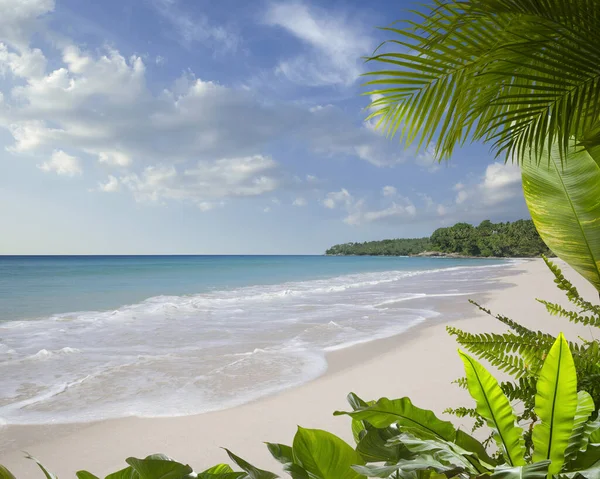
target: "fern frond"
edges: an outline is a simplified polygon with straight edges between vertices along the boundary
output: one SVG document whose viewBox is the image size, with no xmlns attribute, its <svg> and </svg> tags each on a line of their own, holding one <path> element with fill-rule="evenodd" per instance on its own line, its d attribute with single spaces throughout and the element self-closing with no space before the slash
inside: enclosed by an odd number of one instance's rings
<svg viewBox="0 0 600 479">
<path fill-rule="evenodd" d="M 552 344 L 550 335 L 532 333 L 531 338 L 526 338 L 510 333 L 499 334 L 495 333 L 486 333 L 476 334 L 465 332 L 457 328 L 447 326 L 448 334 L 455 336 L 458 343 L 479 357 L 486 360 L 500 370 L 513 375 L 517 378 L 529 374 L 535 374 L 541 366 L 546 352 Z"/>
<path fill-rule="evenodd" d="M 537 299 L 537 301 L 544 305 L 549 314 L 556 316 L 560 316 L 568 319 L 570 322 L 583 324 L 587 326 L 591 326 L 600 328 L 600 316 L 584 316 L 579 313 L 574 312 L 566 309 L 560 305 L 556 303 L 552 303 L 545 300 Z"/>
<path fill-rule="evenodd" d="M 507 325 L 510 328 L 518 334 L 525 336 L 534 335 L 535 332 L 506 317 L 501 315 L 497 315 L 493 314 L 490 310 L 482 306 L 473 300 L 469 299 L 468 301 L 479 309 L 483 312 Z"/>
<path fill-rule="evenodd" d="M 572 283 L 565 278 L 560 268 L 554 263 L 544 256 L 542 257 L 548 267 L 555 277 L 554 281 L 558 288 L 566 293 L 567 299 L 583 312 L 591 312 L 596 318 L 589 325 L 597 327 L 600 327 L 600 305 L 597 305 L 583 299 L 576 288 Z M 557 313 L 550 310 L 546 302 L 537 300 L 545 304 L 550 314 L 559 314 L 573 321 L 572 317 L 561 312 Z M 555 306 L 552 302 L 550 305 Z M 581 321 L 574 321 L 577 322 L 583 322 Z"/>
</svg>

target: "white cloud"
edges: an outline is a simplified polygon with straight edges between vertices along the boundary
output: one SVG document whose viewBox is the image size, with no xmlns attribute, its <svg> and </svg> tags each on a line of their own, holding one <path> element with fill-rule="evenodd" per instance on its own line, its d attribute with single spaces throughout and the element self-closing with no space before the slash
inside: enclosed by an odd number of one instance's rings
<svg viewBox="0 0 600 479">
<path fill-rule="evenodd" d="M 249 197 L 258 196 L 272 192 L 278 188 L 281 180 L 278 175 L 277 165 L 271 158 L 257 155 L 252 157 L 222 159 L 210 162 L 198 162 L 195 167 L 180 171 L 173 165 L 159 165 L 146 167 L 141 175 L 132 174 L 121 177 L 119 181 L 131 191 L 138 202 L 160 202 L 167 200 L 190 201 L 205 211 L 226 198 L 237 197 Z"/>
<path fill-rule="evenodd" d="M 38 18 L 54 10 L 55 4 L 54 0 L 0 0 L 0 39 L 8 42 L 18 48 L 24 48 L 28 46 L 31 33 L 37 29 L 38 25 Z"/>
<path fill-rule="evenodd" d="M 155 61 L 156 65 L 161 66 L 162 66 L 166 63 L 166 59 L 162 56 L 161 55 L 157 55 L 155 58 Z"/>
<path fill-rule="evenodd" d="M 505 164 L 496 162 L 487 167 L 481 188 L 483 193 L 484 201 L 489 205 L 494 205 L 515 197 L 521 195 L 521 172 L 519 166 L 515 164 Z"/>
<path fill-rule="evenodd" d="M 457 221 L 470 221 L 476 223 L 484 219 L 488 219 L 500 216 L 507 219 L 516 219 L 528 216 L 522 193 L 520 169 L 517 165 L 499 163 L 495 162 L 487 166 L 484 174 L 478 178 L 455 184 L 451 189 L 456 192 L 453 202 L 446 203 L 437 207 L 438 214 L 447 218 L 448 222 Z"/>
<path fill-rule="evenodd" d="M 84 162 L 96 162 L 138 200 L 190 200 L 205 210 L 232 197 L 265 195 L 288 184 L 297 189 L 315 185 L 321 181 L 312 175 L 290 182 L 275 160 L 263 154 L 269 144 L 282 138 L 305 145 L 317 154 L 363 159 L 379 166 L 388 166 L 403 160 L 397 146 L 364 127 L 357 127 L 343 110 L 331 105 L 312 111 L 302 105 L 286 104 L 266 104 L 250 92 L 195 78 L 191 72 L 185 74 L 157 94 L 148 87 L 146 66 L 140 56 L 125 57 L 116 49 L 85 50 L 63 37 L 57 44 L 61 49 L 49 54 L 26 46 L 16 47 L 6 43 L 0 44 L 0 71 L 6 75 L 5 89 L 0 94 L 0 127 L 8 130 L 14 141 L 6 149 L 13 154 L 38 158 L 44 169 L 58 171 L 49 158 L 56 151 L 70 151 L 80 171 Z M 28 14 L 10 14 L 24 25 L 35 21 L 37 15 L 51 11 L 54 2 L 34 0 L 13 3 L 1 0 L 4 4 L 19 7 L 29 4 Z M 102 192 L 118 187 L 109 177 Z M 249 168 L 247 177 L 240 178 L 240 169 Z M 243 165 L 240 160 L 253 158 L 252 162 Z M 264 170 L 252 170 L 260 162 Z"/>
<path fill-rule="evenodd" d="M 206 15 L 194 14 L 181 8 L 177 0 L 150 0 L 155 9 L 170 25 L 174 31 L 176 39 L 186 48 L 191 49 L 195 43 L 199 43 L 209 47 L 223 51 L 235 51 L 240 41 L 239 36 L 225 26 L 212 24 Z"/>
<path fill-rule="evenodd" d="M 358 225 L 375 222 L 390 220 L 409 219 L 415 217 L 417 212 L 415 205 L 408 198 L 395 195 L 395 200 L 389 203 L 389 195 L 385 196 L 385 186 L 382 190 L 382 196 L 388 203 L 382 207 L 378 208 L 368 208 L 367 203 L 365 198 L 358 199 L 351 195 L 347 189 L 343 188 L 340 191 L 328 193 L 323 201 L 325 207 L 331 209 L 341 208 L 345 210 L 346 215 L 343 221 L 350 225 Z"/>
<path fill-rule="evenodd" d="M 120 190 L 120 184 L 119 180 L 115 177 L 111 175 L 110 174 L 106 183 L 100 183 L 98 187 L 99 191 L 110 193 L 111 192 L 116 192 Z"/>
<path fill-rule="evenodd" d="M 384 186 L 382 189 L 382 195 L 385 197 L 392 197 L 397 195 L 397 190 L 395 187 L 391 186 Z"/>
<path fill-rule="evenodd" d="M 79 160 L 75 157 L 68 154 L 61 150 L 56 150 L 52 155 L 49 161 L 42 163 L 39 168 L 47 172 L 54 172 L 59 175 L 64 176 L 69 176 L 71 177 L 82 174 L 82 169 Z"/>
<path fill-rule="evenodd" d="M 350 207 L 355 201 L 352 195 L 348 191 L 347 189 L 343 188 L 340 191 L 327 193 L 323 203 L 326 208 L 333 209 L 341 205 L 345 205 L 346 207 Z"/>
<path fill-rule="evenodd" d="M 305 198 L 301 197 L 297 197 L 293 202 L 292 205 L 295 206 L 302 207 L 307 205 L 307 201 Z"/>
<path fill-rule="evenodd" d="M 99 151 L 98 154 L 98 159 L 100 163 L 105 163 L 109 165 L 114 166 L 126 167 L 131 165 L 132 161 L 131 157 L 124 153 L 119 151 Z"/>
<path fill-rule="evenodd" d="M 356 206 L 355 211 L 349 213 L 349 215 L 343 220 L 348 224 L 353 225 L 357 225 L 387 220 L 413 218 L 416 214 L 416 208 L 412 202 L 407 198 L 401 198 L 402 203 L 393 202 L 390 206 L 376 210 L 363 210 L 363 203 L 357 203 Z"/>
<path fill-rule="evenodd" d="M 360 57 L 372 52 L 374 46 L 373 41 L 361 25 L 346 18 L 338 12 L 334 13 L 298 2 L 272 2 L 266 12 L 265 21 L 268 25 L 281 27 L 300 41 L 307 48 L 307 52 L 279 63 L 277 71 L 294 82 L 314 86 L 339 84 L 344 85 L 352 84 L 362 72 Z"/>
</svg>

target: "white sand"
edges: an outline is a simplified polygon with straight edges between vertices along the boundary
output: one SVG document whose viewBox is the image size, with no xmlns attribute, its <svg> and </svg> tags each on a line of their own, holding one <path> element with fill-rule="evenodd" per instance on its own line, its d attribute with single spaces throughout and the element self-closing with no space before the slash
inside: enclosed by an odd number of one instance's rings
<svg viewBox="0 0 600 479">
<path fill-rule="evenodd" d="M 24 459 L 21 450 L 27 450 L 62 478 L 73 477 L 75 471 L 84 468 L 101 476 L 125 466 L 124 459 L 129 456 L 143 457 L 151 453 L 162 452 L 201 470 L 218 462 L 226 462 L 227 456 L 220 446 L 225 446 L 260 467 L 278 470 L 277 465 L 270 457 L 262 441 L 291 443 L 297 425 L 328 430 L 351 442 L 348 417 L 333 417 L 332 412 L 337 409 L 347 409 L 345 395 L 352 390 L 365 399 L 409 396 L 417 406 L 433 409 L 438 415 L 447 407 L 471 404 L 468 394 L 449 382 L 462 375 L 462 364 L 456 353 L 457 344 L 446 332 L 443 316 L 397 337 L 364 344 L 328 355 L 329 371 L 322 377 L 303 386 L 229 410 L 187 417 L 158 419 L 127 418 L 85 425 L 63 426 L 17 426 L 0 428 L 0 436 L 13 439 L 16 450 L 0 451 L 0 464 L 4 464 L 19 478 L 39 477 L 32 462 Z M 485 306 L 531 327 L 554 333 L 563 331 L 571 341 L 580 336 L 590 338 L 593 331 L 548 315 L 543 306 L 535 301 L 537 297 L 567 304 L 563 294 L 553 285 L 553 277 L 540 259 L 512 267 L 511 275 L 503 279 L 507 287 L 489 292 Z M 467 304 L 460 304 L 464 319 L 449 324 L 471 331 L 505 331 L 505 326 Z M 593 287 L 568 267 L 563 270 L 584 296 L 594 302 L 598 296 Z"/>
</svg>

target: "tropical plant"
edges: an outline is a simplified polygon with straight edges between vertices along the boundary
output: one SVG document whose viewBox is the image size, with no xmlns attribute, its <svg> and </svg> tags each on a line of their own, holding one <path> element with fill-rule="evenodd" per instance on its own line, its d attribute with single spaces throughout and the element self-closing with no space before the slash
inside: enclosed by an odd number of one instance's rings
<svg viewBox="0 0 600 479">
<path fill-rule="evenodd" d="M 600 16 L 597 0 L 435 0 L 421 10 L 412 12 L 416 20 L 408 20 L 383 30 L 392 35 L 367 61 L 381 65 L 383 69 L 367 73 L 373 80 L 366 82 L 375 89 L 366 93 L 375 98 L 370 106 L 371 116 L 391 135 L 398 134 L 409 143 L 419 138 L 419 144 L 434 142 L 438 159 L 449 159 L 455 147 L 468 140 L 490 142 L 498 154 L 503 154 L 507 159 L 533 157 L 541 162 L 550 146 L 556 145 L 563 158 L 571 149 L 571 137 L 587 149 L 600 145 L 600 51 L 596 48 L 600 41 Z"/>
<path fill-rule="evenodd" d="M 358 449 L 367 451 L 367 458 L 375 458 L 384 464 L 368 464 L 354 469 L 370 477 L 419 477 L 408 475 L 414 471 L 433 471 L 449 478 L 484 477 L 512 479 L 537 478 L 574 478 L 597 479 L 600 475 L 600 445 L 594 442 L 600 438 L 600 421 L 590 419 L 595 405 L 587 392 L 577 392 L 577 377 L 574 360 L 567 342 L 561 333 L 553 344 L 541 368 L 536 386 L 535 401 L 535 412 L 540 421 L 532 427 L 533 447 L 527 448 L 522 429 L 517 423 L 515 413 L 497 381 L 481 364 L 463 352 L 459 352 L 465 366 L 467 388 L 476 403 L 477 411 L 491 429 L 498 448 L 497 457 L 490 457 L 482 444 L 462 431 L 455 429 L 451 423 L 437 419 L 431 412 L 415 408 L 407 398 L 391 401 L 384 398 L 373 404 L 357 405 L 358 399 L 351 396 L 354 411 L 335 414 L 348 414 L 356 421 L 363 421 L 364 429 L 359 435 Z M 361 448 L 362 441 L 369 443 Z"/>
<path fill-rule="evenodd" d="M 553 344 L 539 372 L 535 395 L 535 412 L 539 420 L 532 428 L 533 446 L 528 448 L 507 397 L 494 377 L 472 357 L 459 351 L 465 367 L 467 387 L 476 404 L 477 411 L 491 429 L 498 448 L 498 454 L 490 454 L 481 442 L 448 422 L 438 419 L 433 412 L 415 407 L 408 397 L 391 400 L 384 398 L 366 403 L 353 393 L 347 396 L 353 411 L 334 413 L 352 416 L 352 429 L 356 442 L 355 449 L 328 431 L 299 428 L 291 446 L 267 443 L 269 451 L 292 479 L 354 479 L 379 478 L 402 479 L 541 479 L 598 479 L 600 475 L 600 420 L 591 419 L 595 406 L 589 394 L 577 390 L 577 375 L 569 344 L 561 334 Z M 141 459 L 127 458 L 127 467 L 107 476 L 106 479 L 269 479 L 279 477 L 274 473 L 257 468 L 226 449 L 230 458 L 242 471 L 234 471 L 228 464 L 219 464 L 197 474 L 190 466 L 158 454 Z M 78 471 L 78 479 L 99 479 L 88 471 Z M 15 479 L 12 474 L 0 465 L 0 479 Z M 47 479 L 56 478 L 38 462 Z"/>
<path fill-rule="evenodd" d="M 450 158 L 455 148 L 469 140 L 490 143 L 497 154 L 521 163 L 524 193 L 535 225 L 545 243 L 600 290 L 600 89 L 600 8 L 597 0 L 435 0 L 422 10 L 413 12 L 416 19 L 383 29 L 392 36 L 367 61 L 382 67 L 368 73 L 371 99 L 369 119 L 392 136 L 397 135 L 407 143 L 418 141 L 418 146 L 434 144 L 438 160 Z"/>
<path fill-rule="evenodd" d="M 510 331 L 502 334 L 492 333 L 473 334 L 454 327 L 447 327 L 447 331 L 454 336 L 459 344 L 473 354 L 514 377 L 514 381 L 505 381 L 499 386 L 510 400 L 522 404 L 518 417 L 519 420 L 529 420 L 534 425 L 538 419 L 535 413 L 535 399 L 536 384 L 545 358 L 556 340 L 553 335 L 540 331 L 534 331 L 502 315 L 495 315 L 489 310 L 471 301 L 482 311 L 509 327 Z M 574 323 L 600 328 L 600 307 L 583 299 L 576 288 L 566 279 L 558 266 L 544 257 L 544 260 L 553 274 L 558 288 L 563 291 L 576 310 L 572 311 L 556 303 L 540 300 L 550 314 L 563 317 Z M 568 343 L 577 371 L 577 382 L 579 390 L 589 394 L 595 404 L 600 404 L 600 343 L 596 340 L 589 340 L 581 344 L 573 342 Z M 460 416 L 470 416 L 476 419 L 475 428 L 482 427 L 484 420 L 474 408 L 461 408 L 445 410 Z M 531 432 L 525 435 L 528 446 L 532 444 Z M 466 388 L 466 378 L 461 378 L 457 382 Z"/>
</svg>

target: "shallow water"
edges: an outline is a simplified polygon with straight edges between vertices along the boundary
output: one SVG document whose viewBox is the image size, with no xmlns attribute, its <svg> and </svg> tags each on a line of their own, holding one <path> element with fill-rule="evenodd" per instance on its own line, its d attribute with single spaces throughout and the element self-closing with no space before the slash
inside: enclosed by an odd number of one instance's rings
<svg viewBox="0 0 600 479">
<path fill-rule="evenodd" d="M 482 291 L 509 263 L 500 261 L 417 258 L 280 257 L 93 257 L 89 258 L 0 258 L 0 357 L 0 421 L 9 424 L 34 424 L 83 421 L 126 416 L 169 416 L 193 414 L 232 406 L 305 382 L 322 374 L 326 370 L 325 352 L 397 334 L 438 314 L 434 309 L 422 309 L 424 298 L 459 297 Z"/>
</svg>

